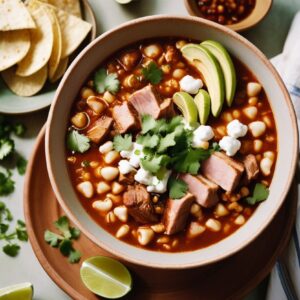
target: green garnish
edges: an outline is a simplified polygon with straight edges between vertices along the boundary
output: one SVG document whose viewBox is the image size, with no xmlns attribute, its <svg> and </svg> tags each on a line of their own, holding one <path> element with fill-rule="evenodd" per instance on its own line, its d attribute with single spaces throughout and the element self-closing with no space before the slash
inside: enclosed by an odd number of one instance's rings
<svg viewBox="0 0 300 300">
<path fill-rule="evenodd" d="M 113 144 L 115 150 L 120 152 L 121 151 L 127 151 L 131 150 L 132 146 L 132 135 L 130 134 L 125 134 L 124 136 L 120 135 L 117 135 L 114 137 Z"/>
<path fill-rule="evenodd" d="M 75 130 L 71 130 L 68 135 L 67 138 L 67 146 L 69 150 L 76 152 L 83 153 L 87 151 L 90 147 L 90 142 L 89 138 L 82 134 L 78 133 L 79 132 Z"/>
<path fill-rule="evenodd" d="M 58 220 L 54 222 L 55 227 L 60 231 L 60 235 L 51 231 L 47 230 L 44 233 L 44 239 L 50 246 L 54 247 L 58 247 L 61 253 L 65 256 L 67 256 L 70 263 L 75 263 L 79 262 L 81 257 L 81 253 L 73 248 L 73 241 L 79 238 L 80 234 L 80 230 L 74 227 L 70 227 L 68 219 L 66 216 L 61 216 Z"/>
<path fill-rule="evenodd" d="M 81 162 L 81 166 L 85 168 L 89 167 L 90 165 L 90 161 L 86 160 L 84 160 Z"/>
<path fill-rule="evenodd" d="M 269 194 L 269 189 L 264 185 L 260 183 L 257 183 L 255 186 L 252 197 L 248 197 L 246 198 L 246 202 L 250 205 L 254 205 L 267 199 Z"/>
<path fill-rule="evenodd" d="M 15 185 L 14 187 L 15 183 L 11 178 L 12 174 L 8 169 L 7 174 L 0 172 L 0 196 L 5 196 L 10 194 L 14 191 Z"/>
<path fill-rule="evenodd" d="M 107 71 L 103 68 L 101 68 L 95 73 L 94 78 L 94 87 L 98 93 L 103 93 L 106 91 L 108 91 L 114 94 L 118 92 L 119 91 L 120 83 L 118 79 L 118 77 L 116 73 L 107 74 Z"/>
<path fill-rule="evenodd" d="M 21 247 L 17 244 L 13 243 L 11 244 L 7 244 L 2 248 L 3 252 L 9 256 L 14 257 L 18 255 L 20 248 Z"/>
<path fill-rule="evenodd" d="M 188 187 L 186 183 L 182 180 L 171 176 L 168 181 L 168 183 L 169 197 L 173 199 L 179 199 L 183 197 L 186 193 L 188 189 Z"/>
<path fill-rule="evenodd" d="M 2 160 L 14 152 L 14 141 L 12 139 L 8 138 L 3 138 L 5 139 L 0 139 L 0 160 Z"/>
<path fill-rule="evenodd" d="M 158 84 L 162 79 L 163 73 L 161 69 L 157 67 L 156 63 L 152 62 L 150 62 L 146 67 L 142 69 L 142 73 L 146 80 L 153 84 Z"/>
<path fill-rule="evenodd" d="M 197 174 L 200 167 L 200 162 L 208 158 L 214 151 L 216 147 L 205 150 L 206 149 L 196 149 L 192 148 L 192 130 L 184 128 L 183 119 L 181 116 L 177 116 L 169 120 L 163 119 L 155 120 L 149 115 L 142 116 L 142 129 L 141 133 L 137 138 L 137 142 L 143 146 L 143 150 L 144 156 L 141 160 L 141 164 L 144 169 L 154 174 L 158 173 L 161 168 L 167 168 L 179 172 L 186 173 Z"/>
<path fill-rule="evenodd" d="M 25 132 L 26 132 L 26 128 L 24 124 L 20 123 L 17 123 L 13 125 L 13 132 L 14 132 L 16 136 L 20 137 L 24 136 Z"/>
<path fill-rule="evenodd" d="M 16 163 L 17 168 L 18 172 L 20 175 L 24 175 L 26 171 L 27 164 L 27 160 L 24 157 L 20 156 L 19 156 Z"/>
</svg>

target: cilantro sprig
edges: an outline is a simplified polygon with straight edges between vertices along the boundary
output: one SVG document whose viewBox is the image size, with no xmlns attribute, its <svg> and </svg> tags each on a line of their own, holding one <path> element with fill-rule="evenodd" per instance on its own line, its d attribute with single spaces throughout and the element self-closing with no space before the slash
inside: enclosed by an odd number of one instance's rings
<svg viewBox="0 0 300 300">
<path fill-rule="evenodd" d="M 142 73 L 146 80 L 153 84 L 157 84 L 162 80 L 163 74 L 162 70 L 157 66 L 155 62 L 150 62 L 146 67 L 142 69 Z"/>
<path fill-rule="evenodd" d="M 70 227 L 68 219 L 66 216 L 61 216 L 58 220 L 54 222 L 55 227 L 57 228 L 60 233 L 59 234 L 46 229 L 44 233 L 44 238 L 47 243 L 51 246 L 59 249 L 63 256 L 67 256 L 70 263 L 78 263 L 81 258 L 81 253 L 77 250 L 73 248 L 73 240 L 77 240 L 80 235 L 80 230 L 74 227 Z"/>
<path fill-rule="evenodd" d="M 267 199 L 269 195 L 269 189 L 264 185 L 260 183 L 257 183 L 254 188 L 253 195 L 250 197 L 248 197 L 245 199 L 248 204 L 250 205 L 254 205 Z"/>
<path fill-rule="evenodd" d="M 183 197 L 186 193 L 188 189 L 188 187 L 186 183 L 182 180 L 171 176 L 168 181 L 168 183 L 169 197 L 172 199 L 179 199 Z"/>
<path fill-rule="evenodd" d="M 108 91 L 114 94 L 118 92 L 120 87 L 120 83 L 118 79 L 118 77 L 116 73 L 107 74 L 107 71 L 103 68 L 102 68 L 95 72 L 94 79 L 94 87 L 98 93 L 103 93 L 106 91 Z"/>
<path fill-rule="evenodd" d="M 12 215 L 10 211 L 6 206 L 4 202 L 0 202 L 0 240 L 2 240 L 6 243 L 2 247 L 2 251 L 6 254 L 12 257 L 17 256 L 21 248 L 17 241 L 17 240 L 25 242 L 29 241 L 28 240 L 28 235 L 26 230 L 26 226 L 24 222 L 20 220 L 17 220 L 16 228 L 12 231 L 10 231 L 10 223 L 13 219 Z"/>
<path fill-rule="evenodd" d="M 68 133 L 67 138 L 67 146 L 69 150 L 76 152 L 83 153 L 87 151 L 90 147 L 90 142 L 89 138 L 75 130 L 72 130 Z"/>
<path fill-rule="evenodd" d="M 113 142 L 114 148 L 117 151 L 123 151 L 121 150 L 127 151 L 131 150 L 132 146 L 132 136 L 129 134 L 125 134 L 124 136 L 120 135 L 116 135 L 114 138 Z"/>
</svg>

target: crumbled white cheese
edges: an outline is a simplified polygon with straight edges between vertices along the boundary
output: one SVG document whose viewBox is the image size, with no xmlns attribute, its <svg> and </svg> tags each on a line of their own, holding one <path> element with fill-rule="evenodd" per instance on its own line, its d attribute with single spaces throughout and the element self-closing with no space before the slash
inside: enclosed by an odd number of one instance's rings
<svg viewBox="0 0 300 300">
<path fill-rule="evenodd" d="M 196 79 L 189 75 L 185 75 L 179 82 L 181 90 L 191 94 L 197 94 L 199 90 L 199 89 L 203 87 L 203 83 L 201 79 Z"/>
<path fill-rule="evenodd" d="M 136 181 L 143 184 L 147 186 L 147 192 L 163 193 L 167 191 L 167 184 L 171 171 L 167 171 L 164 176 L 165 177 L 161 180 L 157 178 L 157 177 L 141 167 L 137 172 L 134 177 L 135 181 Z"/>
<path fill-rule="evenodd" d="M 219 144 L 221 148 L 221 149 L 225 151 L 227 156 L 234 156 L 240 148 L 241 146 L 241 142 L 235 138 L 230 136 L 225 136 L 220 140 Z"/>
<path fill-rule="evenodd" d="M 232 137 L 235 138 L 237 138 L 245 136 L 247 133 L 248 129 L 247 125 L 245 125 L 238 120 L 236 119 L 227 124 L 227 134 Z"/>
<path fill-rule="evenodd" d="M 137 143 L 133 143 L 133 149 L 130 151 L 121 151 L 120 153 L 120 157 L 129 159 L 129 162 L 132 167 L 137 168 L 140 166 L 140 159 L 144 157 L 143 148 L 143 146 L 142 145 Z"/>
<path fill-rule="evenodd" d="M 124 175 L 129 173 L 135 170 L 131 165 L 128 160 L 120 160 L 118 164 L 119 172 Z"/>
<path fill-rule="evenodd" d="M 214 133 L 212 127 L 203 125 L 200 125 L 193 133 L 193 137 L 192 146 L 196 148 L 200 147 L 203 143 L 204 142 L 206 142 L 210 140 L 214 137 Z"/>
<path fill-rule="evenodd" d="M 113 150 L 113 142 L 111 141 L 107 141 L 107 142 L 100 146 L 99 148 L 99 152 L 103 154 L 107 153 L 112 150 Z"/>
</svg>

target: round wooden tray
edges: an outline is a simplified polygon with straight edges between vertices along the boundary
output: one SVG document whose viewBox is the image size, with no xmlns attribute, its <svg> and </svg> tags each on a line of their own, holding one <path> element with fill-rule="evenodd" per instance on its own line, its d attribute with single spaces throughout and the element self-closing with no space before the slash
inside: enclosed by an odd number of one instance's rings
<svg viewBox="0 0 300 300">
<path fill-rule="evenodd" d="M 133 276 L 133 290 L 125 299 L 171 299 L 235 299 L 239 299 L 244 296 L 267 276 L 274 264 L 288 242 L 295 217 L 297 198 L 297 189 L 294 183 L 284 204 L 272 222 L 260 236 L 240 252 L 220 262 L 200 268 L 184 270 L 160 270 L 138 266 L 126 263 Z M 24 190 L 24 205 L 25 217 L 30 241 L 34 251 L 43 268 L 54 281 L 60 287 L 73 299 L 100 299 L 86 289 L 81 281 L 79 274 L 80 264 L 71 264 L 60 254 L 58 250 L 50 247 L 44 240 L 44 230 L 53 228 L 53 222 L 64 213 L 56 200 L 50 185 L 46 168 L 44 142 L 44 128 L 40 133 L 28 167 Z M 75 243 L 75 248 L 80 250 L 83 254 L 82 260 L 95 255 L 110 255 L 97 246 L 83 235 Z"/>
</svg>

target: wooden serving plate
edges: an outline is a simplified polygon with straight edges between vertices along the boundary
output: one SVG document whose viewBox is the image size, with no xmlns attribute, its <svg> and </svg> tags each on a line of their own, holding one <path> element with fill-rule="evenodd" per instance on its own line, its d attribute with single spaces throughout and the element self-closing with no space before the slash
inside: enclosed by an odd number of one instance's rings
<svg viewBox="0 0 300 300">
<path fill-rule="evenodd" d="M 298 193 L 296 184 L 293 184 L 289 194 L 281 209 L 272 222 L 257 239 L 238 253 L 222 261 L 201 268 L 182 270 L 165 270 L 143 267 L 131 264 L 125 263 L 133 275 L 133 290 L 125 299 L 141 299 L 145 300 L 168 299 L 172 300 L 181 299 L 241 299 L 267 276 L 288 242 L 295 217 Z M 34 151 L 28 166 L 24 190 L 24 206 L 25 216 L 30 242 L 37 257 L 42 266 L 51 278 L 73 299 L 99 299 L 86 288 L 80 280 L 79 271 L 81 263 L 71 264 L 59 253 L 58 249 L 52 248 L 44 241 L 44 230 L 53 228 L 53 222 L 64 213 L 56 200 L 49 181 L 46 168 L 44 143 L 45 127 L 39 134 Z M 97 255 L 110 255 L 92 242 L 83 234 L 74 246 L 83 253 L 82 261 L 89 257 Z"/>
</svg>

